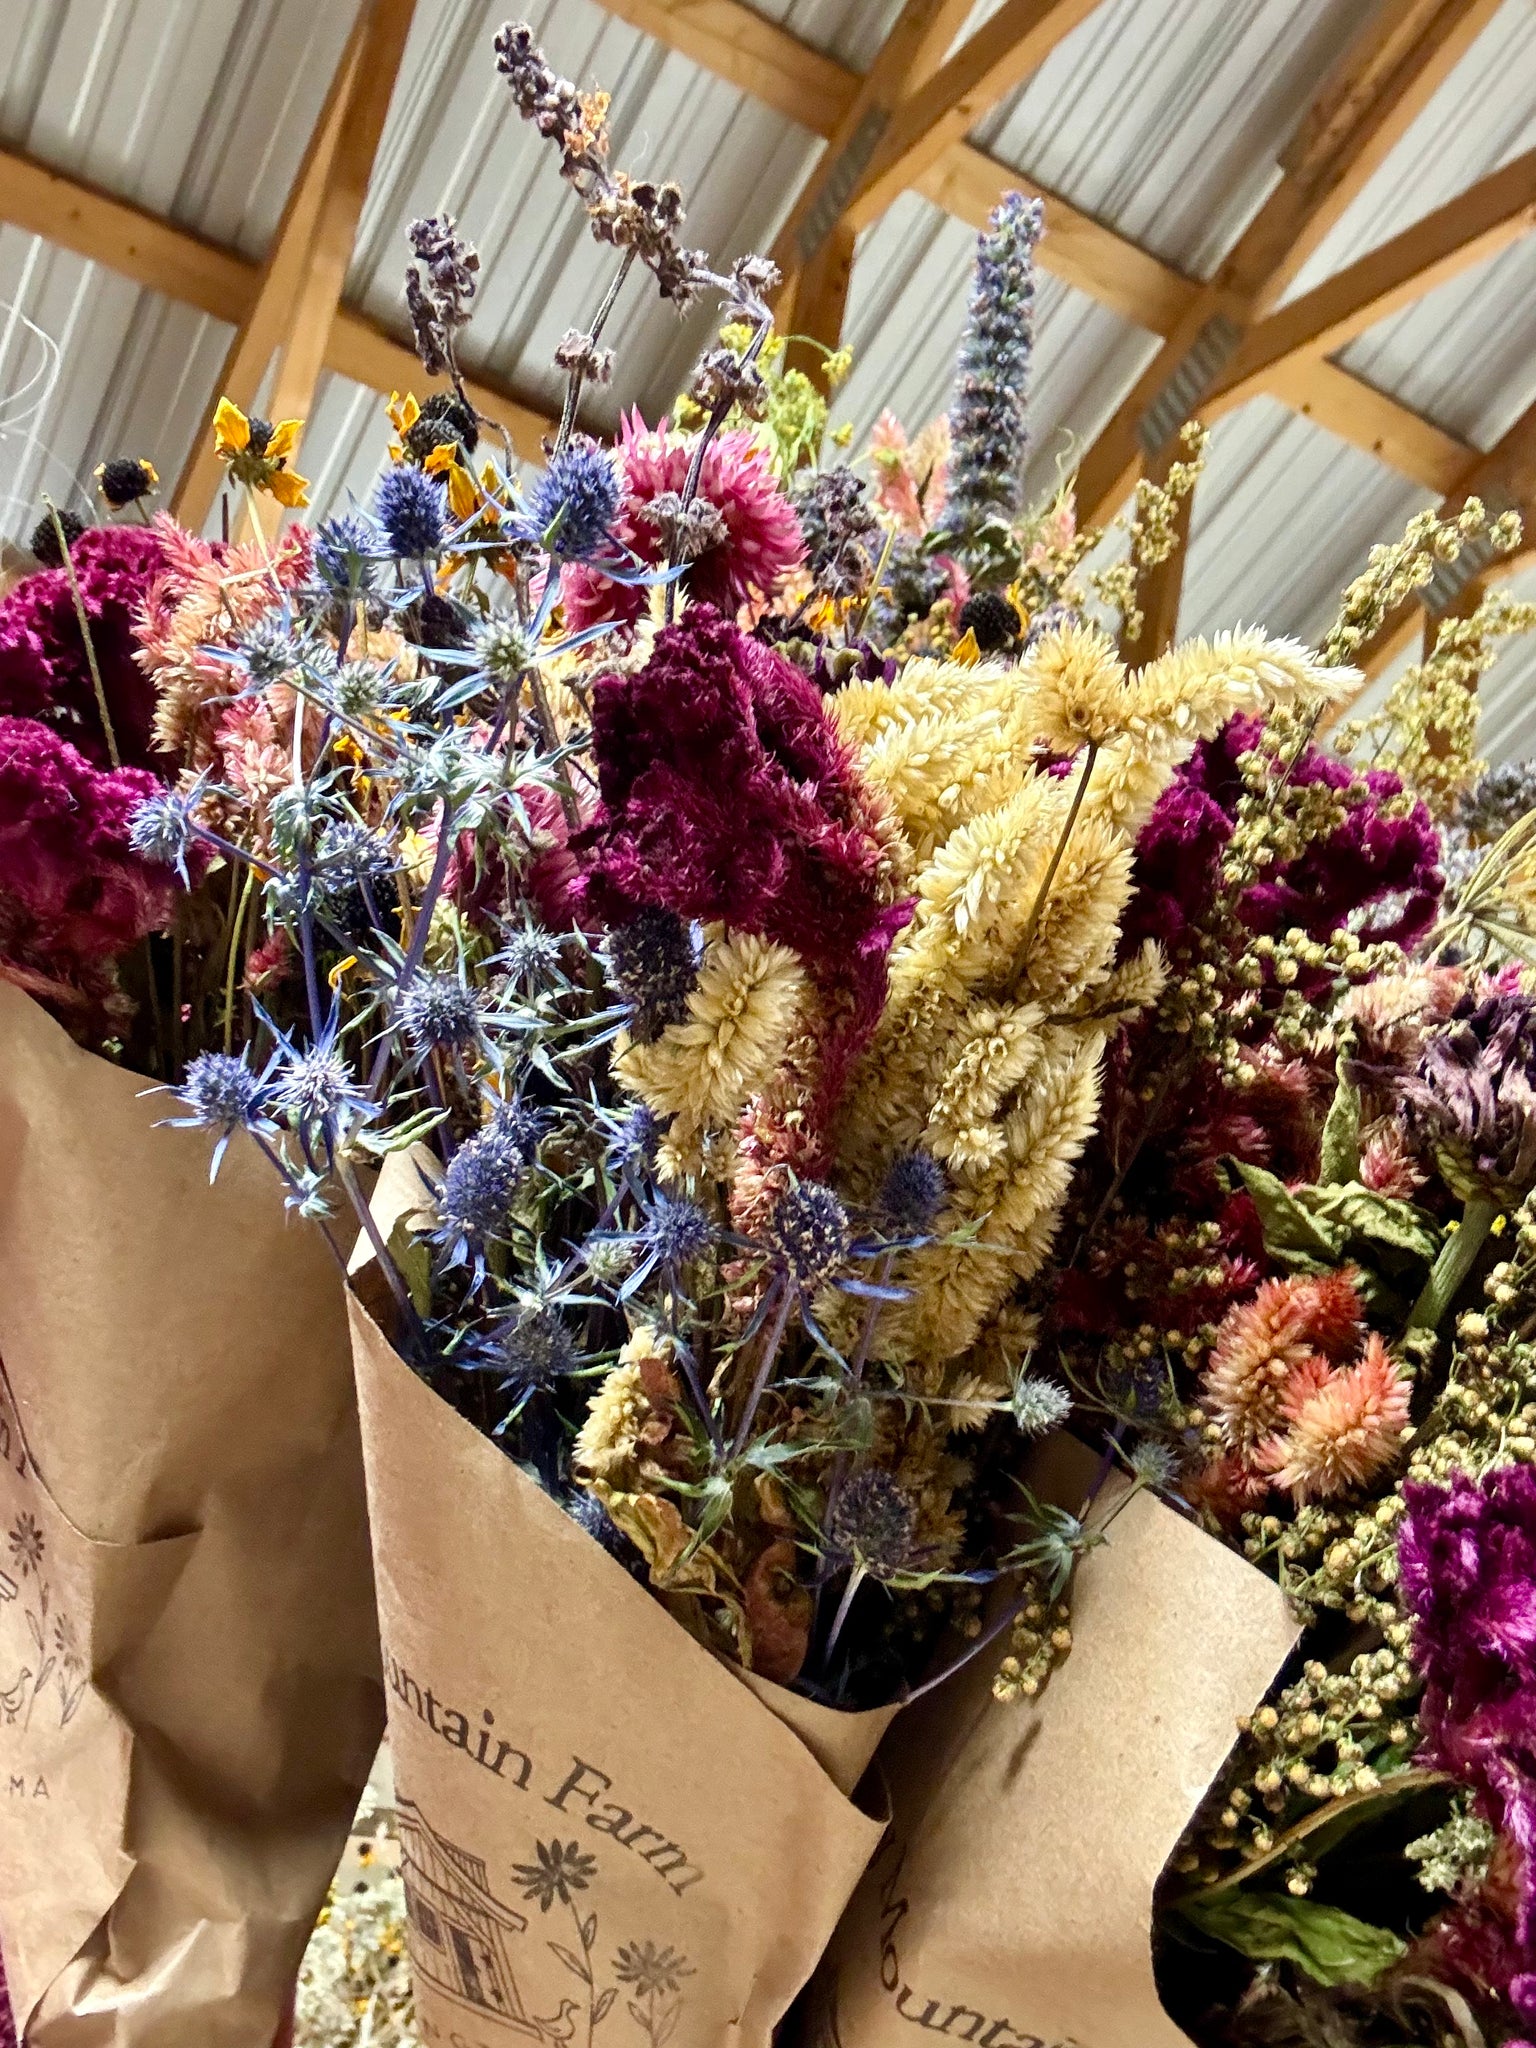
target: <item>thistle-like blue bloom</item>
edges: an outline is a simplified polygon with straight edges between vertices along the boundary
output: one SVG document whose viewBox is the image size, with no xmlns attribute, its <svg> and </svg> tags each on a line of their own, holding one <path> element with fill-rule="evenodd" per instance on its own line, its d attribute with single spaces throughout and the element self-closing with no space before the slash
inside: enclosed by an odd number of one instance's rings
<svg viewBox="0 0 1536 2048">
<path fill-rule="evenodd" d="M 373 520 L 363 511 L 355 510 L 326 519 L 315 532 L 313 558 L 317 573 L 329 588 L 341 595 L 355 595 L 375 587 L 379 566 L 376 558 L 383 550 L 384 540 Z"/>
<path fill-rule="evenodd" d="M 161 863 L 173 869 L 184 884 L 190 886 L 187 858 L 195 838 L 193 811 L 203 791 L 200 782 L 192 791 L 184 792 L 167 788 L 158 790 L 142 799 L 131 815 L 128 828 L 129 845 L 141 858 Z"/>
<path fill-rule="evenodd" d="M 798 1286 L 810 1292 L 833 1276 L 847 1259 L 853 1240 L 846 1210 L 834 1191 L 823 1183 L 804 1179 L 785 1190 L 775 1205 L 767 1226 L 766 1237 L 778 1263 Z"/>
<path fill-rule="evenodd" d="M 481 1030 L 481 1014 L 477 993 L 453 973 L 418 972 L 402 991 L 397 1002 L 396 1021 L 417 1052 L 468 1050 L 478 1042 Z"/>
<path fill-rule="evenodd" d="M 327 825 L 320 840 L 315 882 L 328 893 L 339 893 L 371 884 L 394 872 L 395 860 L 389 841 L 380 833 L 353 819 L 341 819 Z"/>
<path fill-rule="evenodd" d="M 948 1183 L 944 1169 L 932 1155 L 919 1149 L 897 1153 L 888 1167 L 877 1204 L 880 1221 L 892 1236 L 903 1239 L 921 1237 L 930 1230 L 946 1195 Z"/>
<path fill-rule="evenodd" d="M 496 1109 L 489 1128 L 499 1142 L 511 1149 L 524 1165 L 532 1165 L 537 1158 L 539 1144 L 548 1127 L 549 1119 L 545 1112 L 521 1100 L 501 1103 Z"/>
<path fill-rule="evenodd" d="M 497 959 L 512 984 L 526 990 L 533 990 L 553 982 L 559 977 L 561 963 L 561 939 L 555 934 L 530 927 L 511 932 Z"/>
<path fill-rule="evenodd" d="M 971 298 L 957 361 L 956 380 L 949 413 L 952 449 L 944 525 L 963 540 L 989 520 L 1011 521 L 1023 509 L 1027 386 L 1032 353 L 1035 286 L 1034 251 L 1044 227 L 1043 203 L 1012 191 L 1004 195 L 979 238 Z"/>
<path fill-rule="evenodd" d="M 410 464 L 391 466 L 380 479 L 375 495 L 374 514 L 391 554 L 407 560 L 421 560 L 438 552 L 444 543 L 447 517 L 446 491 L 441 482 Z"/>
<path fill-rule="evenodd" d="M 543 1304 L 523 1310 L 505 1329 L 499 1344 L 500 1362 L 506 1374 L 500 1390 L 511 1394 L 519 1407 L 534 1393 L 554 1386 L 559 1379 L 577 1368 L 581 1360 L 576 1338 L 555 1309 Z"/>
<path fill-rule="evenodd" d="M 638 1233 L 640 1242 L 659 1264 L 674 1269 L 690 1264 L 705 1254 L 714 1240 L 715 1230 L 705 1212 L 692 1202 L 658 1192 L 648 1215 Z"/>
<path fill-rule="evenodd" d="M 693 932 L 678 914 L 668 909 L 644 907 L 631 919 L 609 931 L 605 949 L 610 981 L 631 1008 L 631 1033 L 639 1043 L 653 1043 L 669 1024 L 682 1021 L 688 1014 L 687 997 L 698 981 L 697 954 Z"/>
<path fill-rule="evenodd" d="M 263 616 L 252 624 L 238 647 L 238 657 L 254 685 L 266 686 L 282 680 L 297 664 L 301 657 L 300 650 L 287 621 L 281 613 L 275 612 Z"/>
<path fill-rule="evenodd" d="M 620 1167 L 632 1164 L 647 1169 L 654 1167 L 663 1131 L 660 1121 L 647 1105 L 636 1104 L 615 1131 L 608 1152 L 610 1162 Z"/>
<path fill-rule="evenodd" d="M 274 1128 L 266 1112 L 272 1063 L 259 1074 L 251 1069 L 244 1058 L 218 1052 L 203 1052 L 190 1061 L 181 1085 L 172 1091 L 188 1114 L 162 1120 L 172 1128 L 201 1128 L 217 1133 L 210 1169 L 210 1184 L 214 1179 L 233 1134 L 238 1128 L 264 1134 Z"/>
<path fill-rule="evenodd" d="M 439 1222 L 433 1236 L 448 1266 L 473 1263 L 477 1280 L 484 1275 L 484 1247 L 505 1234 L 511 1209 L 531 1157 L 526 1148 L 493 1123 L 457 1149 L 450 1159 L 436 1193 Z"/>
<path fill-rule="evenodd" d="M 566 560 L 585 561 L 597 554 L 608 540 L 620 503 L 620 483 L 613 454 L 590 438 L 578 434 L 535 480 L 528 491 L 522 529 L 528 538 L 540 540 L 554 528 L 550 543 L 553 551 Z"/>
</svg>

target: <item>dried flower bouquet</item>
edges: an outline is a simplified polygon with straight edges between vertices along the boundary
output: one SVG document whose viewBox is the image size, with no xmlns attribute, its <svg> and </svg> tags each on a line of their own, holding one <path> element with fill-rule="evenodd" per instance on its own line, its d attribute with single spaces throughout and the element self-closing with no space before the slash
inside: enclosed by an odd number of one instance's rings
<svg viewBox="0 0 1536 2048">
<path fill-rule="evenodd" d="M 163 784 L 138 792 L 126 843 L 154 885 L 223 906 L 202 1039 L 180 1046 L 172 1120 L 257 1146 L 342 1259 L 358 1225 L 353 1314 L 419 2011 L 588 2043 L 625 2016 L 653 2040 L 765 2039 L 810 1969 L 880 1831 L 844 1797 L 896 1709 L 916 1700 L 942 1751 L 975 1680 L 1047 1719 L 1079 1592 L 1110 1676 L 1079 1694 L 1090 1759 L 1118 1654 L 1165 1686 L 1166 1782 L 1136 1798 L 1146 1870 L 1114 1880 L 1144 1976 L 1121 2019 L 1139 2046 L 1167 2027 L 1145 1951 L 1151 1885 L 1247 1701 L 1249 1732 L 1163 1884 L 1164 1993 L 1201 2038 L 1385 2041 L 1422 2007 L 1469 2042 L 1509 2039 L 1526 1995 L 1520 1642 L 1500 1633 L 1523 1571 L 1524 1266 L 1495 1253 L 1531 1234 L 1522 825 L 1445 898 L 1441 830 L 1476 777 L 1461 691 L 1520 613 L 1493 601 L 1398 685 L 1383 724 L 1319 742 L 1375 622 L 1486 520 L 1420 521 L 1358 581 L 1320 653 L 1250 630 L 1190 642 L 1128 670 L 1140 572 L 1166 557 L 1202 455 L 1198 431 L 1106 549 L 1062 496 L 1029 508 L 1022 489 L 1037 206 L 1010 195 L 983 236 L 950 417 L 911 436 L 887 413 L 853 465 L 827 416 L 844 358 L 798 370 L 770 324 L 771 269 L 751 256 L 722 271 L 683 241 L 682 195 L 610 164 L 606 97 L 559 78 L 523 27 L 503 29 L 495 61 L 615 260 L 600 307 L 558 347 L 567 397 L 543 467 L 526 479 L 471 404 L 459 360 L 480 261 L 449 217 L 415 223 L 406 299 L 432 396 L 395 395 L 389 456 L 369 504 L 230 549 L 156 522 L 157 574 L 133 625 Z M 583 393 L 613 375 L 606 323 L 636 267 L 677 310 L 715 300 L 722 326 L 665 420 L 626 416 L 611 448 L 581 431 Z M 1431 1845 L 1391 1866 L 1450 1875 L 1449 1913 L 1394 1892 L 1386 1921 L 1363 1914 L 1352 1854 L 1380 1801 Z M 234 490 L 299 499 L 290 432 L 222 405 L 215 430 Z M 1198 1642 L 1209 1696 L 1181 1701 L 1179 1654 L 1126 1615 L 1115 1544 L 1161 1573 L 1164 1626 Z M 1100 1455 L 1060 1499 L 1028 1462 L 1069 1427 Z M 1293 1632 L 1281 1590 L 1311 1627 L 1303 1669 L 1258 1703 Z M 950 1868 L 946 1896 L 987 1920 L 987 1888 Z M 1028 1818 L 994 1799 L 1000 1870 Z M 882 2041 L 879 2000 L 840 2039 Z M 1452 1552 L 1466 1593 L 1441 1616 Z"/>
</svg>

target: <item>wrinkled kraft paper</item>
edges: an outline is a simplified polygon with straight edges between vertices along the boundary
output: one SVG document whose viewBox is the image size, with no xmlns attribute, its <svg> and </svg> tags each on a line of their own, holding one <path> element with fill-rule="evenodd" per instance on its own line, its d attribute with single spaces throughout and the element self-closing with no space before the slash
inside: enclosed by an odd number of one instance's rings
<svg viewBox="0 0 1536 2048">
<path fill-rule="evenodd" d="M 1036 1703 L 1000 1704 L 991 1697 L 992 1657 L 906 1711 L 879 1754 L 893 1804 L 893 1826 L 856 1896 L 808 1999 L 807 2048 L 908 2048 L 928 2035 L 981 2048 L 1187 2048 L 1187 2038 L 1161 2009 L 1151 1953 L 1152 1899 L 1161 1870 L 1234 1743 L 1236 1717 L 1259 1704 L 1298 1636 L 1279 1589 L 1250 1564 L 1149 1495 L 1137 1495 L 1112 1522 L 1107 1543 L 1080 1562 L 1072 1596 L 1073 1648 Z"/>
<path fill-rule="evenodd" d="M 756 1679 L 745 1684 L 705 1650 L 529 1478 L 411 1372 L 355 1299 L 353 1323 L 419 2035 L 427 2048 L 593 2048 L 761 2048 L 815 1965 L 883 1829 L 847 1797 L 892 1716 L 837 1714 Z"/>
<path fill-rule="evenodd" d="M 29 2048 L 269 2048 L 284 2019 L 296 1973 L 377 1744 L 383 1718 L 362 1477 L 341 1279 L 319 1235 L 287 1217 L 271 1166 L 252 1148 L 233 1145 L 212 1189 L 205 1134 L 153 1128 L 167 1107 L 139 1078 L 80 1051 L 37 1006 L 0 982 L 0 1937 L 18 2020 Z"/>
</svg>

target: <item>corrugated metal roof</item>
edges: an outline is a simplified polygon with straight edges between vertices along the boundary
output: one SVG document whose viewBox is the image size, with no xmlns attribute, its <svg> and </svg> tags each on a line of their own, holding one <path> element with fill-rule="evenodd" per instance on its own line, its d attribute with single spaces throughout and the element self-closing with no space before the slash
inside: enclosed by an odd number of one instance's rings
<svg viewBox="0 0 1536 2048">
<path fill-rule="evenodd" d="M 0 136 L 43 159 L 256 257 L 267 247 L 356 10 L 350 0 L 10 0 L 0 11 Z M 1321 74 L 1364 15 L 1363 0 L 1106 0 L 977 132 L 980 145 L 1193 275 L 1212 271 L 1275 182 L 1277 157 Z M 547 148 L 518 122 L 489 55 L 506 0 L 421 0 L 351 265 L 348 296 L 399 330 L 405 225 L 420 212 L 455 211 L 484 254 L 483 291 L 466 354 L 476 368 L 547 404 L 556 400 L 553 343 L 590 310 L 611 276 L 612 253 L 594 244 Z M 45 491 L 83 490 L 96 461 L 132 449 L 173 475 L 209 408 L 228 329 L 11 229 L 0 231 L 0 533 L 24 535 Z M 1189 630 L 1260 618 L 1278 630 L 1317 633 L 1368 549 L 1427 499 L 1420 489 L 1275 404 L 1258 400 L 1218 426 L 1197 500 L 1182 622 Z M 769 242 L 820 146 L 807 132 L 585 0 L 543 0 L 530 16 L 559 70 L 613 90 L 615 159 L 635 172 L 678 178 L 689 196 L 689 237 L 725 258 Z M 1384 323 L 1345 351 L 1349 367 L 1480 446 L 1488 446 L 1536 395 L 1536 237 Z M 856 365 L 835 411 L 863 432 L 886 404 L 914 428 L 946 403 L 971 258 L 971 231 L 909 194 L 860 240 L 846 323 Z M 1536 7 L 1507 0 L 1489 28 L 1295 281 L 1301 291 L 1536 141 Z M 1042 275 L 1037 301 L 1031 484 L 1041 490 L 1093 436 L 1155 349 L 1154 339 L 1058 280 Z M 622 400 L 656 416 L 683 380 L 711 316 L 680 322 L 635 278 L 611 325 L 620 375 L 593 415 L 611 428 Z M 326 377 L 304 448 L 318 507 L 369 488 L 383 443 L 378 395 Z M 855 71 L 872 62 L 900 0 L 764 0 L 761 12 Z M 1499 756 L 1536 747 L 1536 654 L 1508 656 L 1488 685 L 1488 747 Z M 46 355 L 27 319 L 57 347 L 51 391 L 32 417 L 17 394 Z"/>
</svg>

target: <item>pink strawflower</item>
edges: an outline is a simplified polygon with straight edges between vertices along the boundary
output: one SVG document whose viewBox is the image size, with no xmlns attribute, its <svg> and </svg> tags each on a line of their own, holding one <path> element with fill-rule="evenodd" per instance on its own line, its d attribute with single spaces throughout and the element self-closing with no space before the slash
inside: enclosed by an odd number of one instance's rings
<svg viewBox="0 0 1536 2048">
<path fill-rule="evenodd" d="M 61 567 L 27 575 L 0 602 L 0 714 L 46 722 L 88 759 L 108 766 L 111 759 L 67 571 Z M 89 527 L 72 545 L 71 556 L 120 758 L 125 765 L 143 767 L 156 763 L 153 727 L 155 692 L 136 661 L 135 620 L 166 559 L 159 531 L 133 526 Z"/>
<path fill-rule="evenodd" d="M 690 563 L 685 585 L 689 596 L 733 618 L 746 602 L 769 600 L 804 557 L 799 520 L 775 478 L 771 456 L 747 429 L 715 434 L 705 453 L 699 492 L 720 512 L 727 536 Z M 661 494 L 683 492 L 696 441 L 670 432 L 666 418 L 652 431 L 633 410 L 622 420 L 618 452 L 624 490 L 611 533 L 615 542 L 651 568 L 664 565 L 667 545 L 647 509 Z M 643 616 L 650 598 L 647 586 L 615 582 L 590 563 L 567 563 L 562 570 L 562 597 L 569 626 L 576 631 L 599 623 L 628 624 Z"/>
</svg>

